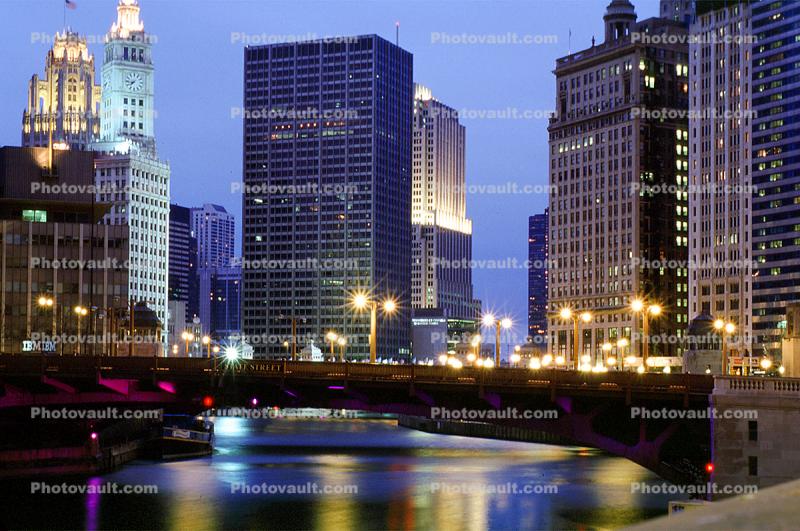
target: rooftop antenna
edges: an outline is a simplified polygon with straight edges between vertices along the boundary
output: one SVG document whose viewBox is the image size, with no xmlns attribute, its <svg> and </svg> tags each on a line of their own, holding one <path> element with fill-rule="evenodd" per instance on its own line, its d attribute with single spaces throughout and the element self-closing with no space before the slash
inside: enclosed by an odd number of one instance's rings
<svg viewBox="0 0 800 531">
<path fill-rule="evenodd" d="M 400 22 L 398 21 L 397 20 L 395 24 L 396 28 L 396 44 L 399 48 L 399 34 Z"/>
</svg>

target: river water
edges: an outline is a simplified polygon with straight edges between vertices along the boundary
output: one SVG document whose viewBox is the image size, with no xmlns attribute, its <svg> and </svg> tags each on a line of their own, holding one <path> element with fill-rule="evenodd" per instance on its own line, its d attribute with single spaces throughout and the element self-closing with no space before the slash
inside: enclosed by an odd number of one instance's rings
<svg viewBox="0 0 800 531">
<path fill-rule="evenodd" d="M 625 459 L 608 456 L 593 450 L 430 434 L 399 427 L 391 420 L 267 420 L 216 418 L 216 451 L 212 457 L 171 462 L 136 461 L 113 473 L 91 478 L 49 478 L 36 485 L 24 480 L 3 485 L 0 520 L 7 528 L 112 529 L 317 529 L 321 530 L 408 529 L 464 530 L 503 529 L 612 529 L 666 513 L 668 501 L 682 496 L 641 492 L 664 487 L 662 479 Z M 118 489 L 117 493 L 76 492 L 88 486 L 90 490 Z M 76 493 L 62 494 L 53 489 L 66 487 Z M 133 495 L 119 489 L 134 489 Z"/>
</svg>

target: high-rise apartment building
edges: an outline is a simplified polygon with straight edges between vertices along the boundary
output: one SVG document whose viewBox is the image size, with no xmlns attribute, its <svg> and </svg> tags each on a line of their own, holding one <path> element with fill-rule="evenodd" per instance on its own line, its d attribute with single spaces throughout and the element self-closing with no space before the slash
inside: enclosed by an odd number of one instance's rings
<svg viewBox="0 0 800 531">
<path fill-rule="evenodd" d="M 756 269 L 753 279 L 753 316 L 754 354 L 778 357 L 787 325 L 787 305 L 800 301 L 800 172 L 800 116 L 797 111 L 800 92 L 800 40 L 800 10 L 795 0 L 771 0 L 752 4 L 752 31 L 757 41 L 753 45 L 752 85 L 754 118 L 752 143 L 753 159 L 752 181 L 755 187 L 752 209 L 753 237 L 753 253 Z"/>
<path fill-rule="evenodd" d="M 472 255 L 472 222 L 466 216 L 465 127 L 459 123 L 456 111 L 435 99 L 429 89 L 417 84 L 415 88 L 414 109 L 412 177 L 412 304 L 415 309 L 441 308 L 445 317 L 469 319 L 477 319 L 477 313 L 473 299 L 472 275 L 470 266 Z"/>
<path fill-rule="evenodd" d="M 549 210 L 545 209 L 545 213 L 529 216 L 528 247 L 528 335 L 531 340 L 538 343 L 544 342 L 547 338 L 548 322 L 547 316 L 548 310 L 547 298 L 548 294 L 548 260 Z"/>
<path fill-rule="evenodd" d="M 369 355 L 370 311 L 356 311 L 351 303 L 354 292 L 367 292 L 375 302 L 392 296 L 399 308 L 390 315 L 377 314 L 377 356 L 387 359 L 410 356 L 411 265 L 411 152 L 413 97 L 412 54 L 377 36 L 368 36 L 250 47 L 244 50 L 244 80 L 243 327 L 247 341 L 255 347 L 255 356 L 286 356 L 283 340 L 290 340 L 293 319 L 300 338 L 314 337 L 319 345 L 330 329 L 347 338 L 347 357 L 365 358 Z M 297 344 L 298 352 L 307 345 Z"/>
<path fill-rule="evenodd" d="M 691 27 L 689 91 L 690 100 L 689 185 L 689 314 L 691 318 L 704 314 L 735 323 L 738 329 L 729 343 L 732 354 L 747 354 L 751 352 L 752 316 L 751 166 L 752 111 L 751 106 L 751 68 L 752 46 L 749 9 L 745 3 L 729 2 L 726 6 L 713 10 L 701 9 Z"/>
<path fill-rule="evenodd" d="M 99 117 L 101 94 L 101 87 L 95 84 L 94 56 L 88 51 L 86 39 L 66 29 L 63 34 L 56 33 L 52 49 L 47 54 L 44 79 L 34 74 L 29 83 L 27 107 L 23 114 L 22 133 L 22 147 L 48 147 L 50 143 L 63 144 L 74 149 L 84 149 L 99 137 L 100 125 Z"/>
<path fill-rule="evenodd" d="M 602 344 L 631 337 L 636 354 L 641 346 L 641 317 L 631 310 L 632 300 L 639 298 L 665 309 L 659 317 L 650 320 L 651 356 L 678 356 L 681 352 L 680 339 L 688 321 L 688 269 L 674 266 L 687 261 L 688 229 L 688 124 L 685 114 L 666 110 L 688 110 L 689 65 L 685 26 L 677 21 L 655 18 L 638 22 L 634 7 L 628 0 L 612 0 L 605 13 L 605 42 L 556 60 L 556 112 L 549 125 L 550 168 L 549 243 L 551 270 L 548 278 L 549 332 L 552 351 L 572 361 L 573 340 L 577 340 L 579 357 L 589 355 L 595 363 L 603 359 Z M 570 308 L 574 314 L 592 311 L 591 322 L 580 321 L 578 338 L 573 338 L 573 321 L 557 316 L 562 308 Z"/>
<path fill-rule="evenodd" d="M 221 267 L 229 267 L 234 256 L 235 224 L 235 218 L 223 206 L 212 204 L 204 204 L 201 208 L 191 208 L 191 229 L 197 241 L 198 261 L 198 269 Z"/>
<path fill-rule="evenodd" d="M 116 20 L 106 38 L 102 73 L 103 91 L 101 110 L 101 140 L 90 147 L 97 152 L 95 159 L 95 173 L 99 201 L 113 205 L 105 220 L 109 224 L 127 224 L 130 228 L 130 262 L 129 295 L 137 302 L 144 302 L 154 311 L 161 322 L 163 332 L 167 331 L 169 198 L 170 169 L 168 164 L 157 158 L 154 131 L 154 68 L 152 60 L 152 43 L 139 16 L 140 8 L 137 0 L 119 0 Z"/>
</svg>

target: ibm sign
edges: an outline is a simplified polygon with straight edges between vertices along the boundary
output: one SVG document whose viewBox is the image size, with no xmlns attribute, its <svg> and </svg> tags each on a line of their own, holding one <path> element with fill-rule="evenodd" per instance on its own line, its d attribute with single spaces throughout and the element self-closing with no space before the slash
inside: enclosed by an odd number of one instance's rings
<svg viewBox="0 0 800 531">
<path fill-rule="evenodd" d="M 22 351 L 27 352 L 56 353 L 56 345 L 55 341 L 50 340 L 46 341 L 40 340 L 22 340 Z"/>
</svg>

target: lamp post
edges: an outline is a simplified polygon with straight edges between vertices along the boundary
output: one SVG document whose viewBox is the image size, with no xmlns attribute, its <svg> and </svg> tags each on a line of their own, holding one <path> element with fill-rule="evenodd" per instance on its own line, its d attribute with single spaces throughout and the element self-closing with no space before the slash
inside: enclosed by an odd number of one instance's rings
<svg viewBox="0 0 800 531">
<path fill-rule="evenodd" d="M 345 337 L 343 336 L 339 336 L 337 340 L 337 342 L 340 347 L 340 360 L 343 364 L 345 361 L 345 348 L 347 341 Z"/>
<path fill-rule="evenodd" d="M 188 358 L 189 352 L 189 343 L 194 340 L 194 334 L 190 332 L 186 329 L 181 335 L 182 338 L 185 342 L 185 354 Z"/>
<path fill-rule="evenodd" d="M 330 352 L 331 358 L 335 358 L 335 351 L 334 353 L 335 344 L 338 338 L 338 336 L 335 332 L 331 331 L 329 331 L 326 335 L 326 339 L 329 341 L 330 345 Z"/>
<path fill-rule="evenodd" d="M 624 354 L 624 348 L 629 345 L 628 339 L 623 337 L 617 341 L 618 353 L 618 367 L 621 371 L 624 368 L 623 361 L 625 357 Z"/>
<path fill-rule="evenodd" d="M 289 355 L 289 347 L 290 345 L 288 340 L 285 340 L 283 343 L 284 348 L 286 348 L 287 354 L 287 358 Z"/>
<path fill-rule="evenodd" d="M 358 311 L 363 311 L 369 308 L 370 312 L 370 335 L 369 339 L 370 353 L 370 363 L 376 363 L 377 359 L 377 318 L 378 302 L 370 298 L 366 293 L 360 292 L 353 295 L 352 302 L 353 307 Z M 381 304 L 385 314 L 390 315 L 397 311 L 397 304 L 395 300 L 387 297 Z"/>
<path fill-rule="evenodd" d="M 631 310 L 637 315 L 641 313 L 642 317 L 642 339 L 639 347 L 642 358 L 642 364 L 645 365 L 649 355 L 649 316 L 658 317 L 662 312 L 662 307 L 658 304 L 650 304 L 641 299 L 637 298 L 631 302 Z"/>
<path fill-rule="evenodd" d="M 468 361 L 475 362 L 475 360 L 479 359 L 480 355 L 480 346 L 482 338 L 480 334 L 477 334 L 472 337 L 471 342 L 474 352 L 468 355 Z M 470 361 L 469 357 L 473 357 Z"/>
<path fill-rule="evenodd" d="M 74 307 L 74 313 L 76 314 L 77 322 L 77 355 L 81 355 L 81 317 L 88 315 L 88 309 L 85 307 L 79 305 Z"/>
<path fill-rule="evenodd" d="M 726 335 L 732 335 L 736 329 L 736 325 L 731 322 L 726 322 L 722 319 L 716 319 L 713 323 L 714 329 L 721 335 L 721 371 L 722 375 L 727 375 L 729 371 L 728 366 L 728 360 L 726 344 Z"/>
<path fill-rule="evenodd" d="M 204 335 L 201 339 L 202 344 L 206 345 L 207 349 L 207 356 L 210 360 L 211 348 L 211 339 L 208 335 Z"/>
<path fill-rule="evenodd" d="M 559 312 L 559 317 L 563 320 L 572 320 L 573 324 L 572 349 L 572 360 L 575 370 L 578 370 L 579 356 L 579 321 L 587 324 L 592 321 L 593 316 L 591 312 L 587 311 L 576 314 L 570 307 L 564 307 Z"/>
<path fill-rule="evenodd" d="M 610 353 L 613 347 L 613 346 L 610 342 L 606 342 L 602 344 L 601 348 L 604 354 L 604 361 L 606 365 L 612 366 L 617 362 Z"/>
<path fill-rule="evenodd" d="M 495 358 L 493 366 L 500 366 L 500 351 L 501 329 L 510 329 L 513 325 L 512 320 L 507 317 L 497 320 L 493 314 L 489 313 L 484 315 L 482 319 L 482 324 L 488 328 L 494 326 L 496 331 L 495 344 Z"/>
</svg>

